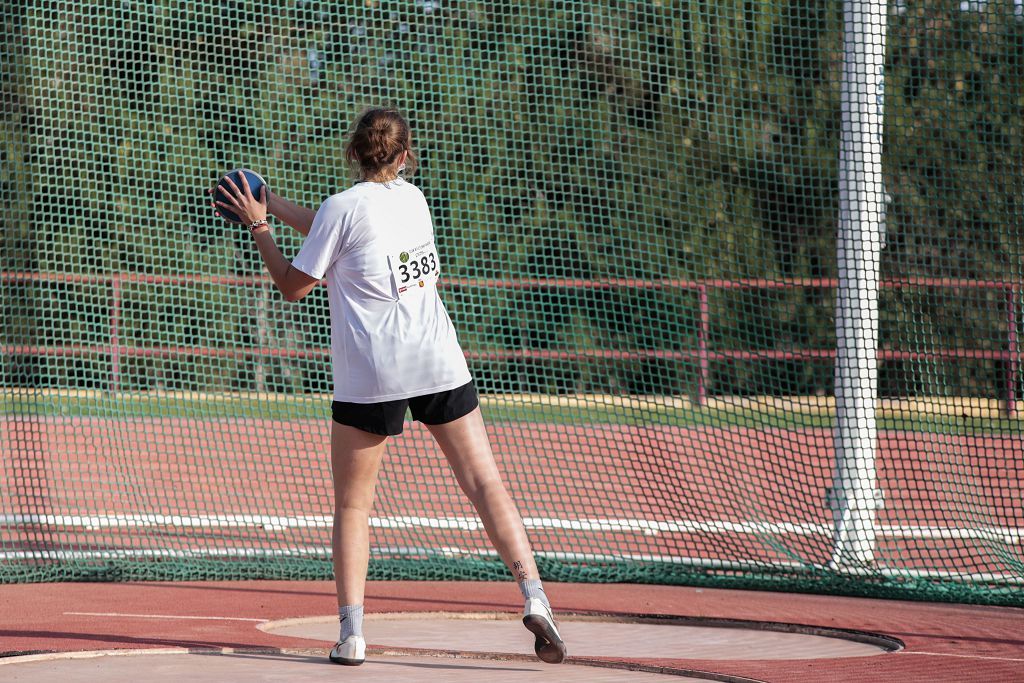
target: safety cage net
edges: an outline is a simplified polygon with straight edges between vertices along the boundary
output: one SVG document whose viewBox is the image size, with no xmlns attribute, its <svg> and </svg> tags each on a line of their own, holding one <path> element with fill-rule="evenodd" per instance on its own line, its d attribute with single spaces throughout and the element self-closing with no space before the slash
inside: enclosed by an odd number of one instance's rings
<svg viewBox="0 0 1024 683">
<path fill-rule="evenodd" d="M 245 230 L 214 217 L 205 192 L 230 168 L 254 168 L 278 194 L 312 208 L 353 181 L 342 154 L 350 123 L 369 105 L 397 106 L 409 118 L 420 168 L 411 177 L 431 206 L 442 264 L 440 287 L 476 381 L 498 466 L 526 524 L 544 578 L 561 581 L 688 584 L 1023 605 L 1021 341 L 1024 329 L 1024 11 L 1021 0 L 835 0 L 466 2 L 438 0 L 352 2 L 27 0 L 0 7 L 0 160 L 0 456 L 0 578 L 2 582 L 159 579 L 324 578 L 331 576 L 330 396 L 329 319 L 323 286 L 298 304 L 282 301 Z M 386 454 L 371 518 L 371 579 L 500 579 L 508 576 L 427 430 L 411 421 Z M 297 254 L 303 236 L 278 222 L 274 234 L 287 257 Z"/>
</svg>

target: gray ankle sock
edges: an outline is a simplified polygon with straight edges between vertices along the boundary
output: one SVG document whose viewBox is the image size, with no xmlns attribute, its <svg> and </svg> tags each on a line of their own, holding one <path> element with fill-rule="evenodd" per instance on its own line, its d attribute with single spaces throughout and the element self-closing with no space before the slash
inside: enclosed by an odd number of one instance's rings
<svg viewBox="0 0 1024 683">
<path fill-rule="evenodd" d="M 363 605 L 347 605 L 339 608 L 339 617 L 341 630 L 339 640 L 343 641 L 348 637 L 352 635 L 362 636 Z"/>
<path fill-rule="evenodd" d="M 534 598 L 540 600 L 546 607 L 550 608 L 550 604 L 546 595 L 540 579 L 528 579 L 519 583 L 520 589 L 525 599 Z"/>
</svg>

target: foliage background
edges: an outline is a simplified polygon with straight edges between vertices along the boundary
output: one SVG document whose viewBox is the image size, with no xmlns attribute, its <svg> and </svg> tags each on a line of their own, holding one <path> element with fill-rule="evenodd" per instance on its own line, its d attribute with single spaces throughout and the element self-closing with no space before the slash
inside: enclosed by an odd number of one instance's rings
<svg viewBox="0 0 1024 683">
<path fill-rule="evenodd" d="M 449 280 L 547 277 L 668 279 L 834 278 L 842 18 L 840 2 L 566 2 L 271 2 L 240 0 L 210 6 L 185 0 L 36 1 L 4 4 L 0 68 L 4 138 L 0 142 L 0 270 L 98 274 L 127 273 L 245 276 L 262 271 L 247 235 L 212 218 L 203 193 L 224 170 L 243 165 L 257 169 L 285 196 L 314 206 L 350 181 L 340 155 L 348 123 L 367 104 L 395 103 L 410 115 L 421 166 L 415 178 L 431 204 Z M 1020 282 L 1024 271 L 1024 15 L 1013 1 L 921 0 L 891 6 L 886 75 L 884 167 L 889 203 L 882 267 L 886 279 L 933 277 Z M 693 394 L 697 370 L 695 359 L 572 357 L 581 351 L 695 350 L 700 317 L 695 292 L 675 289 L 591 289 L 447 287 L 444 294 L 484 391 Z M 296 308 L 264 288 L 187 283 L 124 286 L 119 337 L 129 346 L 320 348 L 327 345 L 326 302 L 321 292 Z M 882 348 L 927 352 L 942 349 L 1007 350 L 1007 302 L 999 289 L 896 289 L 882 292 Z M 834 348 L 834 292 L 825 289 L 711 290 L 711 349 Z M 0 340 L 5 345 L 86 346 L 110 343 L 110 284 L 3 281 Z M 121 386 L 128 389 L 327 391 L 327 357 L 278 358 L 171 355 L 122 359 Z M 1005 396 L 1006 361 L 922 359 L 882 363 L 881 394 Z M 830 394 L 833 370 L 827 360 L 713 362 L 708 390 L 713 394 Z M 0 384 L 26 387 L 107 387 L 112 363 L 107 355 L 3 355 Z M 568 352 L 549 360 L 507 355 L 508 351 Z M 280 227 L 282 249 L 293 254 L 301 242 Z"/>
</svg>

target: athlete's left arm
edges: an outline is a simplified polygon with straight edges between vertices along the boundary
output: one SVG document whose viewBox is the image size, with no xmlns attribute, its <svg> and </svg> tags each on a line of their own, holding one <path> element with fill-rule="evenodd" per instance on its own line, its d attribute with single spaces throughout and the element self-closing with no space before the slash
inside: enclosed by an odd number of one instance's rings
<svg viewBox="0 0 1024 683">
<path fill-rule="evenodd" d="M 282 253 L 277 246 L 269 227 L 255 229 L 253 234 L 257 247 L 270 275 L 278 289 L 282 292 L 286 300 L 293 302 L 298 301 L 307 295 L 317 284 L 318 280 L 295 268 Z"/>
</svg>

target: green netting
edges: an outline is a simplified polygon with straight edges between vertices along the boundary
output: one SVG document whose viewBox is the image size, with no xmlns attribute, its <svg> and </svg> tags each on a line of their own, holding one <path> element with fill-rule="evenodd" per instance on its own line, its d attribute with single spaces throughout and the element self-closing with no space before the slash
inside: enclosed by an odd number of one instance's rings
<svg viewBox="0 0 1024 683">
<path fill-rule="evenodd" d="M 1024 277 L 1024 18 L 1020 0 L 913 0 L 865 8 L 888 22 L 862 22 L 844 46 L 842 2 L 453 2 L 429 0 L 351 3 L 26 0 L 0 8 L 3 137 L 0 141 L 0 374 L 3 480 L 0 484 L 0 581 L 257 578 L 328 578 L 331 501 L 327 448 L 330 385 L 326 299 L 321 290 L 297 305 L 284 303 L 267 280 L 249 235 L 212 217 L 203 193 L 224 170 L 243 165 L 259 170 L 280 194 L 312 207 L 350 183 L 341 153 L 348 124 L 365 105 L 397 104 L 410 118 L 421 167 L 414 179 L 430 202 L 445 266 L 442 289 L 480 388 L 496 454 L 548 579 L 696 584 L 1023 605 L 1021 361 Z M 386 456 L 372 524 L 373 578 L 496 579 L 506 575 L 426 431 L 411 423 Z M 883 203 L 850 224 L 841 222 L 843 168 L 870 185 L 843 133 L 843 65 L 855 89 L 879 73 L 849 60 L 852 46 L 884 34 Z M 293 256 L 302 238 L 277 226 L 282 251 Z M 850 347 L 866 361 L 845 362 Z"/>
</svg>

